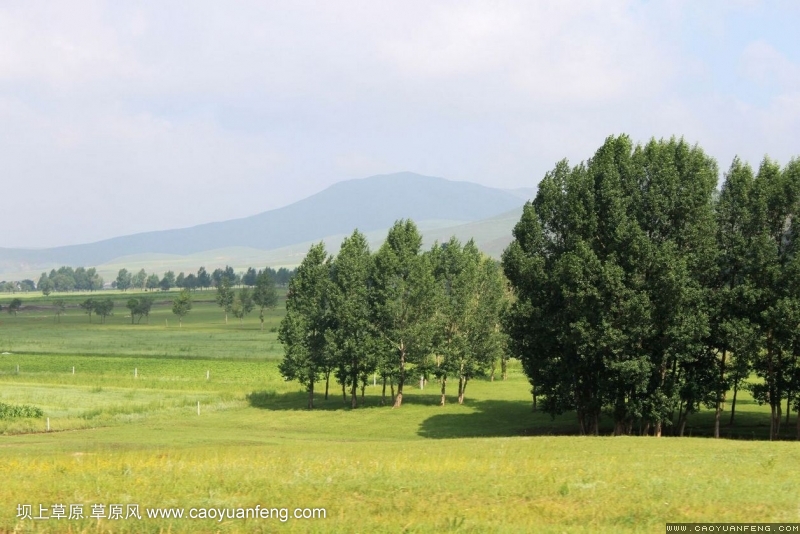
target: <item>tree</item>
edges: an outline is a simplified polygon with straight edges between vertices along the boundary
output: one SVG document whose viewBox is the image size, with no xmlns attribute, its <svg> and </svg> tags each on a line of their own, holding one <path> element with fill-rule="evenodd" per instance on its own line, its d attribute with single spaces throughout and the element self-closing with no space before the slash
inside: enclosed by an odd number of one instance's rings
<svg viewBox="0 0 800 534">
<path fill-rule="evenodd" d="M 153 274 L 149 275 L 147 279 L 145 284 L 147 290 L 153 290 L 159 288 L 160 280 L 157 274 L 153 273 Z"/>
<path fill-rule="evenodd" d="M 735 411 L 736 397 L 742 380 L 748 376 L 750 363 L 756 354 L 751 353 L 754 333 L 751 321 L 755 295 L 748 277 L 749 268 L 748 261 L 753 240 L 750 201 L 754 179 L 752 168 L 735 158 L 726 176 L 718 200 L 715 205 L 715 214 L 717 221 L 717 277 L 712 284 L 711 344 L 714 349 L 718 367 L 716 386 L 714 436 L 719 438 L 721 414 L 728 390 L 733 386 L 734 392 L 731 411 L 731 424 Z M 731 352 L 735 355 L 734 374 L 730 376 Z"/>
<path fill-rule="evenodd" d="M 458 403 L 463 404 L 466 387 L 469 380 L 484 374 L 502 349 L 499 325 L 501 306 L 503 295 L 503 282 L 493 262 L 482 257 L 480 252 L 471 240 L 462 247 L 456 238 L 451 238 L 446 244 L 432 248 L 432 261 L 439 292 L 435 349 L 437 357 L 434 373 L 441 382 L 441 404 L 446 403 L 446 384 L 449 376 L 458 377 Z"/>
<path fill-rule="evenodd" d="M 190 273 L 190 274 L 186 276 L 184 280 L 183 287 L 190 290 L 195 290 L 198 286 L 198 280 L 194 273 Z"/>
<path fill-rule="evenodd" d="M 254 304 L 252 293 L 248 287 L 242 287 L 235 296 L 234 301 L 231 307 L 232 313 L 240 320 L 240 324 L 242 324 L 243 318 L 252 311 Z"/>
<path fill-rule="evenodd" d="M 197 275 L 197 286 L 201 288 L 210 288 L 212 280 L 210 276 L 204 267 L 199 267 Z"/>
<path fill-rule="evenodd" d="M 228 313 L 232 312 L 232 308 L 234 301 L 234 293 L 231 287 L 229 278 L 223 276 L 217 284 L 217 290 L 216 301 L 219 306 L 225 310 L 225 322 L 228 323 Z"/>
<path fill-rule="evenodd" d="M 142 268 L 137 274 L 133 276 L 131 282 L 133 287 L 141 290 L 145 290 L 145 285 L 147 281 L 147 275 L 146 271 Z"/>
<path fill-rule="evenodd" d="M 366 239 L 357 229 L 350 237 L 345 238 L 331 268 L 331 282 L 330 305 L 332 326 L 328 331 L 328 343 L 337 363 L 339 380 L 343 387 L 350 386 L 351 396 L 351 408 L 358 407 L 357 392 L 359 381 L 365 383 L 375 367 L 374 349 L 376 344 L 371 323 L 371 312 L 369 298 L 369 278 L 372 260 Z"/>
<path fill-rule="evenodd" d="M 19 282 L 19 287 L 21 291 L 26 292 L 34 291 L 36 288 L 35 284 L 32 280 L 28 279 L 24 279 Z"/>
<path fill-rule="evenodd" d="M 8 306 L 8 313 L 13 313 L 16 318 L 18 312 L 20 309 L 22 305 L 22 300 L 19 298 L 15 298 L 10 301 L 10 302 Z"/>
<path fill-rule="evenodd" d="M 119 270 L 116 280 L 116 288 L 126 292 L 131 286 L 132 282 L 132 275 L 124 268 Z"/>
<path fill-rule="evenodd" d="M 792 267 L 795 251 L 798 247 L 796 218 L 800 199 L 800 174 L 794 161 L 784 171 L 773 161 L 764 159 L 753 183 L 751 198 L 751 213 L 754 237 L 749 251 L 750 277 L 755 297 L 752 310 L 755 314 L 754 321 L 758 327 L 760 351 L 752 363 L 756 374 L 764 380 L 763 385 L 755 385 L 751 390 L 756 400 L 769 405 L 771 412 L 770 435 L 773 440 L 779 436 L 781 421 L 781 401 L 790 395 L 793 385 L 798 351 L 796 333 L 800 318 L 800 300 L 794 289 L 800 280 Z"/>
<path fill-rule="evenodd" d="M 308 409 L 314 409 L 314 385 L 324 374 L 326 378 L 326 400 L 327 398 L 327 383 L 331 366 L 326 356 L 328 339 L 327 334 L 330 324 L 330 262 L 322 242 L 312 245 L 297 270 L 297 275 L 291 280 L 286 302 L 286 314 L 280 325 L 278 337 L 284 348 L 284 357 L 279 366 L 280 374 L 287 380 L 296 380 L 305 387 L 308 393 Z M 262 281 L 269 276 L 264 269 Z M 260 291 L 257 284 L 256 295 Z"/>
<path fill-rule="evenodd" d="M 176 278 L 175 281 L 175 286 L 179 288 L 183 288 L 185 287 L 185 283 L 186 277 L 183 272 L 180 272 Z"/>
<path fill-rule="evenodd" d="M 581 433 L 596 433 L 603 408 L 613 415 L 616 434 L 630 433 L 635 422 L 659 436 L 665 423 L 682 429 L 688 415 L 702 403 L 714 401 L 716 386 L 706 378 L 715 365 L 708 349 L 709 328 L 708 287 L 715 275 L 716 233 L 712 199 L 717 173 L 715 161 L 682 140 L 656 141 L 635 148 L 626 136 L 608 139 L 589 162 L 572 168 L 564 161 L 544 177 L 534 202 L 527 204 L 514 231 L 514 241 L 503 254 L 503 268 L 516 294 L 506 322 L 512 352 L 520 358 L 530 382 L 544 398 L 546 411 L 553 415 L 575 409 Z"/>
<path fill-rule="evenodd" d="M 182 327 L 182 318 L 189 313 L 192 308 L 192 300 L 190 291 L 184 288 L 174 300 L 172 309 L 173 313 L 179 317 L 179 327 Z"/>
<path fill-rule="evenodd" d="M 97 273 L 95 268 L 91 268 L 86 271 L 87 278 L 89 283 L 88 290 L 92 291 L 96 291 L 102 289 L 104 284 L 103 278 Z"/>
<path fill-rule="evenodd" d="M 64 292 L 73 291 L 75 288 L 75 282 L 74 278 L 71 274 L 61 273 L 52 278 L 53 287 L 56 291 L 60 292 Z"/>
<path fill-rule="evenodd" d="M 138 317 L 137 323 L 140 322 L 142 317 L 147 317 L 147 324 L 149 324 L 149 316 L 153 303 L 153 297 L 141 296 L 138 300 L 138 306 L 135 311 L 135 312 Z"/>
<path fill-rule="evenodd" d="M 253 293 L 253 301 L 259 308 L 260 329 L 263 331 L 264 325 L 264 313 L 265 309 L 275 307 L 278 299 L 274 281 L 268 270 L 264 269 L 258 273 L 255 282 L 255 287 Z"/>
<path fill-rule="evenodd" d="M 176 278 L 174 272 L 170 270 L 165 273 L 163 277 L 159 283 L 159 285 L 162 291 L 167 291 L 174 287 Z"/>
<path fill-rule="evenodd" d="M 52 303 L 53 305 L 55 317 L 54 318 L 55 321 L 60 323 L 60 317 L 64 312 L 66 308 L 66 303 L 64 299 L 54 299 Z"/>
<path fill-rule="evenodd" d="M 94 310 L 97 315 L 101 317 L 101 323 L 105 323 L 106 318 L 111 315 L 113 315 L 114 301 L 110 298 L 96 300 L 94 304 Z"/>
<path fill-rule="evenodd" d="M 424 357 L 430 348 L 433 332 L 431 320 L 435 309 L 435 294 L 434 281 L 430 266 L 420 252 L 422 239 L 414 223 L 410 220 L 401 220 L 396 222 L 390 230 L 384 243 L 375 255 L 372 277 L 373 286 L 370 295 L 373 313 L 373 321 L 386 348 L 380 352 L 389 356 L 379 362 L 379 369 L 383 383 L 383 397 L 385 397 L 386 382 L 397 377 L 397 394 L 394 399 L 394 408 L 402 405 L 408 363 L 422 364 Z"/>
<path fill-rule="evenodd" d="M 87 298 L 82 302 L 78 305 L 89 315 L 90 324 L 91 322 L 91 317 L 95 310 L 96 304 L 95 299 L 91 298 Z"/>
<path fill-rule="evenodd" d="M 138 307 L 139 303 L 138 299 L 134 298 L 131 298 L 127 301 L 126 306 L 130 312 L 131 324 L 134 324 L 135 313 L 134 312 Z"/>
<path fill-rule="evenodd" d="M 256 271 L 253 267 L 250 267 L 242 277 L 242 284 L 246 286 L 252 287 L 256 285 L 258 275 Z"/>
<path fill-rule="evenodd" d="M 43 272 L 37 284 L 37 289 L 41 291 L 45 297 L 47 296 L 53 291 L 54 287 L 52 280 Z"/>
</svg>

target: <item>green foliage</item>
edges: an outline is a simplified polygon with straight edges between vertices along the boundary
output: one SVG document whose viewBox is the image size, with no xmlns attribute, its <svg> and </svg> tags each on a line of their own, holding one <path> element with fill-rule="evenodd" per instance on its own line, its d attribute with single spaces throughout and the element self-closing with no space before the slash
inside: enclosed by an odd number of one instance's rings
<svg viewBox="0 0 800 534">
<path fill-rule="evenodd" d="M 184 288 L 173 301 L 172 310 L 173 314 L 177 315 L 179 319 L 179 326 L 182 326 L 182 320 L 191 310 L 193 305 L 190 291 Z"/>
<path fill-rule="evenodd" d="M 119 270 L 118 275 L 115 281 L 116 283 L 116 288 L 120 290 L 125 291 L 132 287 L 132 275 L 127 269 L 123 268 Z"/>
<path fill-rule="evenodd" d="M 264 315 L 265 309 L 276 307 L 278 298 L 274 280 L 268 269 L 264 269 L 257 274 L 253 284 L 247 284 L 255 286 L 252 297 L 253 301 L 260 311 L 259 317 L 262 331 L 264 324 Z M 250 270 L 247 271 L 249 276 Z"/>
<path fill-rule="evenodd" d="M 343 241 L 339 253 L 331 264 L 330 275 L 330 317 L 331 325 L 326 334 L 327 344 L 336 361 L 337 378 L 343 387 L 350 386 L 351 408 L 356 408 L 358 404 L 357 390 L 360 382 L 363 389 L 369 377 L 375 370 L 377 362 L 375 355 L 376 340 L 371 321 L 371 313 L 368 282 L 372 266 L 372 260 L 367 242 L 364 236 L 357 230 Z"/>
<path fill-rule="evenodd" d="M 373 322 L 378 334 L 377 369 L 385 385 L 386 380 L 397 380 L 398 387 L 394 405 L 401 406 L 408 364 L 415 364 L 424 371 L 426 357 L 430 354 L 434 331 L 433 319 L 435 308 L 435 285 L 429 258 L 420 254 L 422 238 L 412 220 L 400 220 L 390 230 L 384 243 L 375 255 L 371 278 L 370 296 Z"/>
<path fill-rule="evenodd" d="M 43 417 L 43 411 L 39 408 L 35 406 L 25 405 L 13 405 L 0 402 L 0 420 L 4 420 L 16 418 L 39 418 Z"/>
<path fill-rule="evenodd" d="M 280 373 L 287 380 L 295 380 L 305 387 L 308 393 L 308 409 L 314 408 L 314 384 L 324 375 L 327 383 L 333 364 L 333 359 L 327 357 L 329 351 L 327 334 L 330 324 L 330 264 L 323 243 L 312 245 L 298 268 L 296 276 L 290 282 L 286 303 L 286 314 L 281 322 L 277 338 L 284 346 L 284 357 L 279 366 Z"/>
<path fill-rule="evenodd" d="M 669 415 L 679 412 L 677 424 L 707 398 L 709 392 L 695 386 L 709 367 L 707 340 L 709 333 L 706 288 L 715 274 L 715 223 L 711 198 L 716 181 L 716 164 L 697 147 L 690 147 L 683 140 L 653 141 L 635 148 L 627 137 L 609 138 L 588 163 L 571 168 L 563 161 L 541 181 L 536 199 L 525 206 L 523 217 L 514 230 L 514 240 L 503 256 L 503 266 L 517 296 L 508 316 L 507 325 L 513 353 L 521 359 L 532 384 L 544 397 L 545 410 L 552 414 L 577 409 L 581 431 L 596 433 L 601 410 L 608 409 L 615 419 L 617 433 L 630 432 L 635 421 L 646 421 L 660 435 L 662 425 L 674 421 Z"/>
<path fill-rule="evenodd" d="M 216 301 L 218 306 L 222 308 L 225 312 L 225 318 L 227 324 L 228 315 L 232 310 L 234 302 L 235 296 L 233 289 L 231 287 L 231 280 L 226 276 L 219 275 L 221 276 L 217 285 Z M 223 272 L 219 270 L 221 274 Z"/>
<path fill-rule="evenodd" d="M 148 317 L 148 322 L 153 303 L 153 297 L 142 296 L 141 297 L 128 299 L 126 306 L 130 310 L 131 324 L 135 321 L 140 324 L 142 317 Z"/>
<path fill-rule="evenodd" d="M 110 298 L 106 298 L 102 299 L 97 299 L 93 301 L 94 310 L 97 315 L 101 317 L 101 321 L 104 325 L 107 317 L 113 314 L 113 310 L 115 305 L 114 301 Z"/>
<path fill-rule="evenodd" d="M 244 317 L 252 311 L 255 306 L 252 291 L 246 287 L 242 287 L 235 295 L 231 310 L 234 316 L 239 319 L 240 323 L 241 324 Z"/>
<path fill-rule="evenodd" d="M 61 315 L 63 314 L 66 308 L 66 301 L 63 299 L 54 299 L 52 303 L 53 305 L 55 316 L 57 321 L 60 322 Z"/>
<path fill-rule="evenodd" d="M 8 305 L 7 310 L 9 314 L 13 313 L 15 317 L 22 306 L 22 300 L 19 298 L 13 298 Z"/>
</svg>

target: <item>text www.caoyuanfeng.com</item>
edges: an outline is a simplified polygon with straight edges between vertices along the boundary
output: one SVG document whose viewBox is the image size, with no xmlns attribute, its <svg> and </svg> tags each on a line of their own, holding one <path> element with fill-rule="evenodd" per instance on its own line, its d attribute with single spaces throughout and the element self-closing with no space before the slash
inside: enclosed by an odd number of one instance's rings
<svg viewBox="0 0 800 534">
<path fill-rule="evenodd" d="M 30 504 L 19 504 L 17 508 L 17 519 L 37 521 L 49 520 L 62 521 L 60 520 L 101 519 L 116 521 L 120 520 L 171 519 L 203 519 L 221 522 L 225 520 L 246 519 L 277 520 L 284 523 L 291 519 L 302 520 L 327 519 L 327 512 L 325 508 L 309 508 L 263 507 L 259 505 L 252 507 L 194 507 L 190 508 L 176 507 L 141 507 L 137 504 L 111 504 L 107 506 L 103 504 L 94 504 L 85 509 L 83 504 L 56 504 L 48 506 L 40 505 L 36 508 Z"/>
</svg>

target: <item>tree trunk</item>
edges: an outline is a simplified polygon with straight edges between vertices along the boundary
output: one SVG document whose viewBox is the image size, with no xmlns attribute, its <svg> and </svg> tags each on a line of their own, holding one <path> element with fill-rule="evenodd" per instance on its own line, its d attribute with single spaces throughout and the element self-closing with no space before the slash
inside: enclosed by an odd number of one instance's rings
<svg viewBox="0 0 800 534">
<path fill-rule="evenodd" d="M 734 389 L 731 408 L 731 414 L 729 422 L 729 427 L 732 427 L 734 420 L 736 404 L 737 397 L 738 391 L 738 376 L 734 385 Z"/>
<path fill-rule="evenodd" d="M 382 381 L 382 393 L 381 406 L 385 405 L 386 397 L 386 393 L 387 377 L 383 374 Z"/>
<path fill-rule="evenodd" d="M 361 385 L 361 401 L 362 405 L 364 404 L 365 396 L 366 380 L 362 380 Z"/>
<path fill-rule="evenodd" d="M 661 437 L 662 435 L 662 422 L 663 421 L 659 420 L 655 423 L 654 437 Z"/>
<path fill-rule="evenodd" d="M 501 357 L 501 375 L 503 380 L 507 380 L 507 359 L 505 356 Z"/>
<path fill-rule="evenodd" d="M 537 411 L 537 397 L 535 387 L 535 385 L 532 385 L 531 393 L 533 398 L 532 403 L 532 411 L 535 412 Z"/>
<path fill-rule="evenodd" d="M 720 421 L 722 408 L 725 398 L 725 393 L 723 385 L 724 381 L 725 367 L 727 351 L 723 348 L 720 366 L 720 390 L 718 390 L 715 410 L 714 437 L 719 439 L 720 435 Z"/>
<path fill-rule="evenodd" d="M 342 387 L 343 403 L 347 404 L 346 403 L 347 401 L 346 392 L 346 387 L 344 382 L 342 382 Z"/>
<path fill-rule="evenodd" d="M 390 380 L 390 388 L 392 401 L 394 404 L 395 398 L 395 394 L 394 381 L 392 377 Z"/>
<path fill-rule="evenodd" d="M 403 397 L 403 388 L 405 380 L 405 356 L 406 356 L 404 343 L 401 340 L 400 349 L 400 364 L 398 382 L 397 396 L 394 399 L 393 408 L 397 408 L 401 406 Z"/>
<path fill-rule="evenodd" d="M 357 408 L 357 393 L 358 385 L 357 376 L 354 376 L 350 379 L 352 380 L 351 391 L 351 408 L 353 409 Z"/>
<path fill-rule="evenodd" d="M 447 378 L 446 376 L 442 376 L 441 381 L 441 397 L 440 406 L 444 406 L 446 403 L 446 382 Z"/>
<path fill-rule="evenodd" d="M 310 384 L 308 390 L 309 394 L 308 403 L 308 409 L 310 410 L 314 408 L 314 383 L 313 378 L 311 381 L 310 379 Z"/>
<path fill-rule="evenodd" d="M 328 400 L 329 387 L 329 383 L 330 371 L 327 371 L 326 374 L 325 394 L 324 400 Z"/>
<path fill-rule="evenodd" d="M 775 417 L 776 413 L 775 406 L 771 401 L 770 403 L 771 412 L 770 423 L 770 441 L 773 441 L 775 437 Z"/>
<path fill-rule="evenodd" d="M 641 435 L 644 436 L 650 435 L 649 434 L 650 428 L 650 421 L 646 422 L 646 423 Z"/>
<path fill-rule="evenodd" d="M 465 376 L 463 379 L 463 384 L 460 388 L 458 403 L 462 405 L 464 401 L 465 391 L 468 380 Z"/>
<path fill-rule="evenodd" d="M 791 401 L 792 397 L 791 393 L 787 394 L 786 414 L 785 421 L 785 425 L 787 426 L 789 425 L 790 417 Z"/>
</svg>

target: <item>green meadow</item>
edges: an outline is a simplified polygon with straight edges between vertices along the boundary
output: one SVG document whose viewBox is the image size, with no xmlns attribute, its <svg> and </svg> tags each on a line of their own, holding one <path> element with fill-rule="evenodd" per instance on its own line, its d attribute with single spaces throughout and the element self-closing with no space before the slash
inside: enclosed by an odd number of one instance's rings
<svg viewBox="0 0 800 534">
<path fill-rule="evenodd" d="M 87 295 L 23 297 L 24 307 L 17 317 L 2 312 L 0 332 L 0 403 L 38 406 L 45 412 L 42 418 L 0 420 L 0 532 L 663 532 L 666 521 L 800 521 L 800 481 L 795 473 L 800 462 L 800 448 L 793 440 L 795 415 L 786 426 L 786 441 L 768 442 L 769 412 L 740 393 L 735 425 L 722 431 L 728 439 L 708 439 L 714 413 L 704 412 L 691 417 L 684 438 L 577 437 L 574 413 L 554 418 L 532 410 L 529 386 L 518 364 L 512 360 L 508 380 L 478 380 L 468 386 L 465 405 L 455 403 L 455 390 L 441 408 L 437 384 L 411 384 L 400 410 L 381 405 L 381 384 L 367 387 L 364 406 L 354 410 L 344 407 L 340 388 L 332 381 L 328 401 L 319 396 L 316 410 L 305 410 L 306 392 L 281 378 L 277 366 L 283 351 L 275 336 L 284 303 L 269 312 L 262 332 L 256 312 L 242 321 L 224 318 L 210 291 L 194 293 L 194 308 L 180 327 L 169 306 L 174 294 L 159 293 L 148 323 L 131 324 L 124 303 L 132 294 L 115 293 L 116 309 L 103 325 L 76 307 Z M 145 508 L 208 509 L 255 508 L 325 508 L 325 518 L 148 518 Z M 18 505 L 30 504 L 34 515 L 52 515 L 52 505 L 83 505 L 84 519 L 18 518 Z M 108 519 L 110 505 L 139 505 L 141 518 Z M 59 296 L 69 301 L 66 313 L 57 321 L 49 304 Z M 90 518 L 92 504 L 106 507 L 105 518 Z"/>
</svg>

